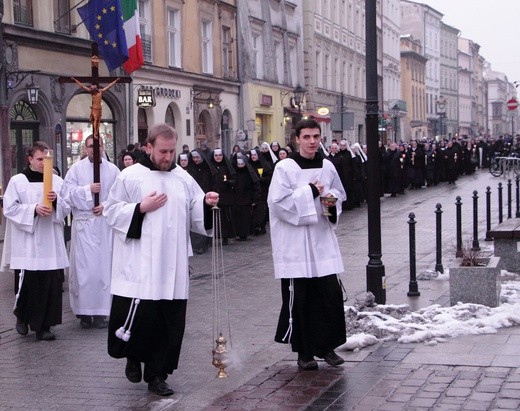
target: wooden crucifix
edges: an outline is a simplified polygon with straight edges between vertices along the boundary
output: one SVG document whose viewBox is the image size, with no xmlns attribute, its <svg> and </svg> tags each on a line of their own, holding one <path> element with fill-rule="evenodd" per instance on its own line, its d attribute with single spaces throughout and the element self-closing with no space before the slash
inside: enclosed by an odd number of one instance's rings
<svg viewBox="0 0 520 411">
<path fill-rule="evenodd" d="M 93 134 L 93 152 L 94 156 L 93 165 L 94 171 L 93 173 L 94 183 L 100 183 L 100 160 L 99 129 L 100 123 L 102 116 L 102 94 L 117 82 L 124 83 L 129 83 L 132 81 L 131 77 L 100 77 L 98 68 L 100 59 L 99 60 L 98 43 L 92 43 L 91 72 L 91 77 L 66 77 L 62 76 L 58 78 L 59 83 L 76 83 L 80 87 L 91 94 L 92 98 L 90 120 L 92 124 Z M 99 206 L 99 193 L 94 193 L 94 205 Z M 101 83 L 108 83 L 108 85 L 102 88 L 98 85 Z M 90 83 L 89 87 L 84 83 Z"/>
</svg>

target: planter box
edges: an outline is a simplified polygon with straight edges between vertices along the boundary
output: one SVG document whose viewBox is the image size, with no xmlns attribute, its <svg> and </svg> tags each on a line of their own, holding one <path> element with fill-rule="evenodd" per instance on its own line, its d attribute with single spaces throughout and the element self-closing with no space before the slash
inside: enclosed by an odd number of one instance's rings
<svg viewBox="0 0 520 411">
<path fill-rule="evenodd" d="M 450 303 L 453 307 L 457 302 L 482 304 L 491 307 L 496 307 L 499 305 L 500 283 L 500 278 L 499 257 L 494 256 L 489 258 L 489 262 L 486 266 L 456 267 L 449 269 L 450 285 Z"/>
</svg>

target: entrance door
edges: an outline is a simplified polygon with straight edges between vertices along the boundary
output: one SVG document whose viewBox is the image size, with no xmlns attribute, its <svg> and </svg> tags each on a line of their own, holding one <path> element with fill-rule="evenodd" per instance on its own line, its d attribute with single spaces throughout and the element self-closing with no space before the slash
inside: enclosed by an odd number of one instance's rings
<svg viewBox="0 0 520 411">
<path fill-rule="evenodd" d="M 20 173 L 28 164 L 28 152 L 35 141 L 39 140 L 39 123 L 36 114 L 30 105 L 24 101 L 19 101 L 12 109 L 10 115 L 11 122 L 10 123 L 11 162 L 12 166 L 11 171 L 11 176 Z"/>
<path fill-rule="evenodd" d="M 20 173 L 28 164 L 28 153 L 34 142 L 38 140 L 39 128 L 39 123 L 27 123 L 11 122 L 11 165 L 12 163 L 11 176 Z"/>
</svg>

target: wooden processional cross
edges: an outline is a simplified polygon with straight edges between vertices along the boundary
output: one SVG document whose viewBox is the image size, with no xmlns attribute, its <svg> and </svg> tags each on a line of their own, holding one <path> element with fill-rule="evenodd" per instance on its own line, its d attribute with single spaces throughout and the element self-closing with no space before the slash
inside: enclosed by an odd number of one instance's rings
<svg viewBox="0 0 520 411">
<path fill-rule="evenodd" d="M 132 81 L 131 77 L 99 77 L 99 72 L 98 68 L 99 62 L 99 55 L 97 43 L 92 43 L 91 72 L 91 76 L 77 77 L 68 77 L 60 76 L 58 80 L 61 83 L 77 83 L 78 86 L 89 92 L 92 96 L 91 115 L 90 119 L 92 124 L 93 134 L 93 153 L 94 157 L 93 162 L 94 169 L 93 176 L 94 183 L 100 183 L 100 160 L 99 129 L 102 113 L 102 94 L 117 82 L 122 83 L 129 83 Z M 99 193 L 94 193 L 94 205 L 99 206 Z M 101 82 L 109 84 L 103 88 L 98 87 Z M 90 83 L 90 86 L 86 86 L 85 83 Z"/>
</svg>

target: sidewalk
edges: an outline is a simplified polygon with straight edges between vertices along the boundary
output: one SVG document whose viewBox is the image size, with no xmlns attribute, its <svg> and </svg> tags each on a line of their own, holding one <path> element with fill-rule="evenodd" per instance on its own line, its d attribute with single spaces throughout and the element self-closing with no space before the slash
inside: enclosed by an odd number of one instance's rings
<svg viewBox="0 0 520 411">
<path fill-rule="evenodd" d="M 227 379 L 216 379 L 217 369 L 211 365 L 213 307 L 210 253 L 192 257 L 191 264 L 193 268 L 186 331 L 179 368 L 168 380 L 176 393 L 171 397 L 162 398 L 149 394 L 144 383 L 131 385 L 124 376 L 124 361 L 110 358 L 106 353 L 106 330 L 83 330 L 69 308 L 67 287 L 65 283 L 63 324 L 54 328 L 57 340 L 53 342 L 36 341 L 32 332 L 24 338 L 14 331 L 12 274 L 0 273 L 0 300 L 0 409 L 108 410 L 113 409 L 193 410 L 288 409 L 331 410 L 476 409 L 518 409 L 520 405 L 520 327 L 501 329 L 497 334 L 454 338 L 438 345 L 383 343 L 355 352 L 340 353 L 348 362 L 335 369 L 320 362 L 320 370 L 313 372 L 300 372 L 296 365 L 296 357 L 288 346 L 274 343 L 273 338 L 281 302 L 279 284 L 273 277 L 269 236 L 252 237 L 246 242 L 233 242 L 224 248 L 225 272 L 231 322 L 231 335 L 227 335 L 230 363 Z M 397 198 L 385 197 L 382 201 L 382 240 L 387 289 L 387 304 L 408 304 L 416 310 L 436 303 L 447 304 L 447 281 L 419 281 L 420 297 L 407 297 L 409 277 L 408 214 L 413 211 L 416 215 L 417 251 L 417 273 L 435 268 L 435 204 L 443 204 L 443 265 L 447 270 L 453 260 L 455 237 L 455 198 L 460 194 L 463 204 L 463 233 L 465 241 L 471 239 L 471 197 L 474 189 L 480 192 L 479 219 L 481 246 L 490 249 L 491 243 L 484 244 L 485 214 L 485 187 L 490 185 L 494 193 L 499 180 L 483 170 L 476 175 L 461 178 L 454 187 L 446 185 L 410 192 Z M 338 234 L 346 268 L 342 278 L 347 289 L 349 306 L 366 291 L 367 237 L 367 220 L 366 207 L 345 213 L 341 218 Z M 494 220 L 497 213 L 493 203 L 492 213 Z"/>
</svg>

